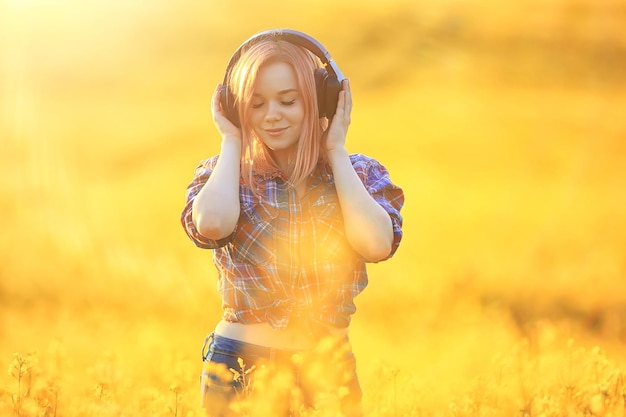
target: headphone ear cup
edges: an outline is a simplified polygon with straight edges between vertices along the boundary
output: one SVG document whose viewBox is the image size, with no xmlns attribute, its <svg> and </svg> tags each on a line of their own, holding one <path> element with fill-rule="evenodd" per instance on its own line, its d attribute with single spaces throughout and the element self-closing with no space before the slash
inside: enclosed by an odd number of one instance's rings
<svg viewBox="0 0 626 417">
<path fill-rule="evenodd" d="M 342 89 L 342 85 L 335 75 L 328 75 L 326 82 L 326 114 L 329 120 L 333 118 L 336 112 L 339 94 Z"/>
<path fill-rule="evenodd" d="M 318 103 L 319 117 L 326 117 L 330 120 L 335 116 L 339 92 L 341 91 L 341 85 L 336 76 L 330 74 L 323 68 L 317 68 L 314 75 L 315 79 Z"/>
<path fill-rule="evenodd" d="M 326 96 L 326 81 L 328 77 L 327 71 L 323 68 L 316 68 L 314 74 L 316 90 L 317 99 L 319 115 L 320 118 L 327 115 Z"/>
<path fill-rule="evenodd" d="M 229 87 L 225 84 L 221 86 L 220 93 L 220 103 L 223 111 L 225 115 L 235 126 L 240 127 L 240 123 L 238 111 L 235 98 L 231 92 Z"/>
</svg>

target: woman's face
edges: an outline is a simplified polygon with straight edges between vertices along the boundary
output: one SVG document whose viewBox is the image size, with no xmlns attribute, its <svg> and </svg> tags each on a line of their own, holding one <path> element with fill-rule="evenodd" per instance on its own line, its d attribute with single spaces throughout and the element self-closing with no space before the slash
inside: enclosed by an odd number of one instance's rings
<svg viewBox="0 0 626 417">
<path fill-rule="evenodd" d="M 262 66 L 258 73 L 255 88 L 249 107 L 249 122 L 255 134 L 270 150 L 282 168 L 286 167 L 290 155 L 294 152 L 301 133 L 305 115 L 301 91 L 299 90 L 295 71 L 290 64 L 282 62 L 273 62 Z"/>
</svg>

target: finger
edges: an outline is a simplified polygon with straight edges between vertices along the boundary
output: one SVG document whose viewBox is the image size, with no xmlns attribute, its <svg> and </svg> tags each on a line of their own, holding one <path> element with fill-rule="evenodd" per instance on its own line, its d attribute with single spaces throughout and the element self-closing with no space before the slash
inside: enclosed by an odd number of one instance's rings
<svg viewBox="0 0 626 417">
<path fill-rule="evenodd" d="M 350 118 L 350 114 L 352 109 L 352 96 L 348 79 L 347 79 L 343 81 L 344 103 L 344 116 L 349 122 Z"/>
<path fill-rule="evenodd" d="M 342 88 L 339 95 L 343 95 L 344 99 L 344 104 L 343 102 L 344 109 L 349 110 L 352 104 L 351 92 L 350 91 L 349 81 L 345 78 L 342 82 Z"/>
<path fill-rule="evenodd" d="M 340 90 L 338 96 L 337 103 L 336 107 L 335 116 L 339 115 L 343 115 L 344 111 L 345 103 L 345 90 Z"/>
<path fill-rule="evenodd" d="M 215 114 L 220 113 L 222 112 L 221 105 L 221 84 L 218 84 L 216 89 L 213 94 L 212 101 L 212 109 L 214 113 Z"/>
<path fill-rule="evenodd" d="M 221 99 L 221 84 L 217 84 L 217 86 L 213 94 L 213 101 L 219 103 Z"/>
</svg>

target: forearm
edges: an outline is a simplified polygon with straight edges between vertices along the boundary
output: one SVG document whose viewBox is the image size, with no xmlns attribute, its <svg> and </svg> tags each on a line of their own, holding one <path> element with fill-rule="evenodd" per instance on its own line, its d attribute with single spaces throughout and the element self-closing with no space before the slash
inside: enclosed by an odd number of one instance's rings
<svg viewBox="0 0 626 417">
<path fill-rule="evenodd" d="M 192 208 L 192 219 L 199 233 L 210 239 L 219 240 L 231 234 L 237 223 L 240 211 L 239 188 L 241 144 L 240 139 L 232 139 L 225 137 L 222 142 L 221 151 L 215 167 L 210 177 L 195 198 Z"/>
<path fill-rule="evenodd" d="M 390 216 L 372 197 L 368 192 L 353 168 L 348 153 L 344 147 L 327 152 L 332 169 L 344 221 L 346 237 L 353 248 L 368 261 L 376 261 L 386 258 L 391 251 L 393 242 L 393 228 Z"/>
</svg>

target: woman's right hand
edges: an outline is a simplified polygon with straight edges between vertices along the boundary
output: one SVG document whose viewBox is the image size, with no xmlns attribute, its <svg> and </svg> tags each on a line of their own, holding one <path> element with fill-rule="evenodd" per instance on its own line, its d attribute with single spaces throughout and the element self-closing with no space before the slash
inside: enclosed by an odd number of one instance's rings
<svg viewBox="0 0 626 417">
<path fill-rule="evenodd" d="M 199 233 L 209 239 L 220 240 L 230 235 L 236 226 L 240 215 L 240 202 L 239 198 L 240 178 L 240 164 L 242 144 L 242 137 L 241 130 L 228 120 L 220 105 L 220 84 L 212 96 L 212 115 L 214 123 L 222 138 L 220 148 L 219 157 L 209 177 L 195 197 L 192 206 L 192 221 Z"/>
<path fill-rule="evenodd" d="M 242 137 L 241 130 L 234 125 L 226 116 L 221 105 L 221 84 L 218 84 L 216 89 L 213 94 L 212 101 L 212 116 L 214 124 L 223 138 L 232 137 L 237 137 L 240 141 Z"/>
</svg>

